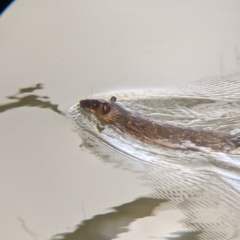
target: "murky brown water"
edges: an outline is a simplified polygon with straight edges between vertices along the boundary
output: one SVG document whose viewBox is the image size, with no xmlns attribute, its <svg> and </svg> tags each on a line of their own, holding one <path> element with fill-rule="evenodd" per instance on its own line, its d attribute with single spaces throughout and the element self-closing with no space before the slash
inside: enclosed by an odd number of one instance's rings
<svg viewBox="0 0 240 240">
<path fill-rule="evenodd" d="M 91 95 L 109 98 L 111 91 L 115 92 L 119 101 L 131 109 L 152 119 L 225 132 L 239 133 L 239 95 L 240 47 L 240 4 L 238 0 L 201 2 L 159 1 L 144 2 L 134 1 L 42 1 L 17 1 L 1 16 L 0 39 L 0 177 L 0 209 L 1 239 L 100 239 L 239 239 L 239 157 L 213 153 L 185 153 L 155 148 L 126 137 L 106 127 L 100 132 L 94 119 L 81 113 L 75 103 Z"/>
</svg>

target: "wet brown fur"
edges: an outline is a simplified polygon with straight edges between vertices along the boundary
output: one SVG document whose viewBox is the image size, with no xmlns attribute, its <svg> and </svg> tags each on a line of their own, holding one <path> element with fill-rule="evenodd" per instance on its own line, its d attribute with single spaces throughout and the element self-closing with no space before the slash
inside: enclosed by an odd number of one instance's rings
<svg viewBox="0 0 240 240">
<path fill-rule="evenodd" d="M 106 123 L 113 125 L 122 131 L 122 132 L 126 132 L 136 137 L 141 140 L 156 143 L 170 147 L 170 144 L 175 144 L 180 144 L 184 142 L 189 141 L 200 147 L 207 147 L 212 149 L 216 151 L 220 151 L 227 152 L 234 149 L 240 145 L 240 139 L 238 138 L 233 139 L 233 136 L 214 132 L 210 131 L 201 130 L 197 130 L 192 128 L 182 127 L 172 125 L 164 123 L 155 122 L 138 116 L 134 114 L 116 102 L 116 97 L 112 97 L 110 101 L 102 100 L 88 99 L 80 101 L 80 107 L 86 111 L 90 112 Z M 162 140 L 166 140 L 170 143 L 169 146 L 161 141 Z"/>
</svg>

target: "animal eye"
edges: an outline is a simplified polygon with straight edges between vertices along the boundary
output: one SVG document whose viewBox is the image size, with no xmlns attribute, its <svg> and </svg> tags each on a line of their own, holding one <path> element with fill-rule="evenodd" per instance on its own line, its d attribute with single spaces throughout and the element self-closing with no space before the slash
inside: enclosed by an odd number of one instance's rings
<svg viewBox="0 0 240 240">
<path fill-rule="evenodd" d="M 95 102 L 96 103 L 92 103 L 92 107 L 95 108 L 99 107 L 97 106 L 99 105 Z"/>
</svg>

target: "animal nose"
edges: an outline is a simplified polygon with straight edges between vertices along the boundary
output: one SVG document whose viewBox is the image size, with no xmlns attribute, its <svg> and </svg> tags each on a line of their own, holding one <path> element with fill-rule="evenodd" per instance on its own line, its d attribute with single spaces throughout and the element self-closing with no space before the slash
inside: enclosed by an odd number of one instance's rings
<svg viewBox="0 0 240 240">
<path fill-rule="evenodd" d="M 89 107 L 89 102 L 85 100 L 80 100 L 80 106 L 84 108 Z"/>
</svg>

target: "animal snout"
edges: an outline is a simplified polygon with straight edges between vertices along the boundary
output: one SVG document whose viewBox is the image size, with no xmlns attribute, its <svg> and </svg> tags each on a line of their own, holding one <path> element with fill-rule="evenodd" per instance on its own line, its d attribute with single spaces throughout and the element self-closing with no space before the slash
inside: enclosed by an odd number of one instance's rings
<svg viewBox="0 0 240 240">
<path fill-rule="evenodd" d="M 80 106 L 83 108 L 88 108 L 89 106 L 89 102 L 85 100 L 80 100 Z"/>
</svg>

